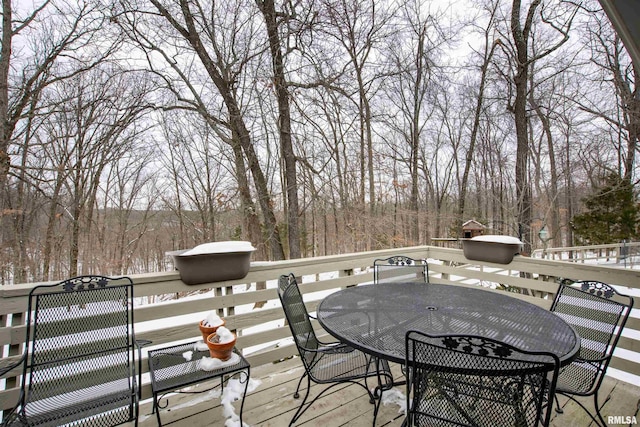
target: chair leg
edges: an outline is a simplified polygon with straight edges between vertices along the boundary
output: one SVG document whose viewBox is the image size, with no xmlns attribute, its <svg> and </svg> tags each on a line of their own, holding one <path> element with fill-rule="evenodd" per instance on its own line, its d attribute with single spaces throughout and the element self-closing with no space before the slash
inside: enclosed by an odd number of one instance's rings
<svg viewBox="0 0 640 427">
<path fill-rule="evenodd" d="M 368 361 L 367 372 L 370 372 L 369 368 L 373 363 L 375 366 L 377 377 L 377 386 L 374 392 L 371 392 L 368 382 L 369 376 L 364 377 L 364 386 L 369 396 L 369 400 L 371 404 L 374 404 L 377 397 L 377 393 L 380 389 L 380 397 L 382 393 L 381 385 L 381 381 L 379 373 L 379 358 L 369 358 Z"/>
<path fill-rule="evenodd" d="M 559 403 L 559 401 L 557 395 L 559 393 L 555 393 L 554 396 L 555 402 L 556 404 L 556 408 L 555 409 L 556 413 L 561 414 L 564 412 Z"/>
<path fill-rule="evenodd" d="M 586 414 L 590 417 L 594 424 L 599 425 L 597 426 L 607 427 L 607 423 L 605 423 L 603 418 L 600 413 L 599 408 L 597 402 L 597 391 L 594 395 L 594 403 L 596 412 L 598 416 L 599 420 L 579 401 L 572 395 L 567 393 L 561 392 L 556 392 L 557 394 L 561 394 L 571 400 L 582 408 Z M 562 409 L 557 404 L 556 412 L 563 413 Z"/>
<path fill-rule="evenodd" d="M 352 380 L 341 382 L 334 382 L 327 386 L 321 391 L 312 399 L 308 403 L 307 400 L 310 394 L 311 382 L 311 378 L 306 374 L 307 378 L 307 388 L 303 399 L 295 414 L 289 424 L 291 426 L 302 416 L 304 412 L 308 409 L 320 398 L 327 392 L 335 387 L 340 385 L 349 383 L 357 385 L 364 388 L 371 396 L 371 392 L 366 385 L 361 382 Z M 379 405 L 382 399 L 378 399 L 375 403 Z M 296 391 L 295 399 L 298 393 Z M 300 381 L 302 380 L 303 376 Z"/>
<path fill-rule="evenodd" d="M 134 421 L 134 427 L 138 427 L 139 409 L 139 401 L 137 398 L 137 393 L 138 392 L 134 393 L 135 401 L 133 407 L 130 407 L 130 411 L 134 412 L 133 413 Z"/>
<path fill-rule="evenodd" d="M 607 426 L 600 412 L 600 408 L 598 404 L 598 394 L 596 389 L 596 391 L 594 394 L 594 406 L 599 419 L 602 424 L 602 426 Z M 606 399 L 604 403 L 606 403 L 607 402 L 609 398 Z"/>
<path fill-rule="evenodd" d="M 381 369 L 381 359 L 377 358 L 374 359 L 372 358 L 369 363 L 375 363 L 375 370 L 377 381 L 377 385 L 374 392 L 372 393 L 368 385 L 368 377 L 364 377 L 365 388 L 369 395 L 370 399 L 370 403 L 374 403 L 377 399 L 381 398 L 383 391 L 389 390 L 394 387 L 393 377 L 387 374 L 386 372 L 381 375 L 380 373 Z M 382 377 L 384 377 L 385 381 L 383 385 Z"/>
<path fill-rule="evenodd" d="M 291 427 L 296 420 L 307 410 L 310 405 L 304 408 L 305 404 L 310 392 L 311 383 L 310 378 L 306 373 L 299 379 L 298 386 L 295 393 L 293 397 L 298 400 L 299 396 L 299 388 L 302 381 L 306 376 L 307 380 L 307 386 L 306 390 L 305 395 L 301 403 L 289 424 Z"/>
<path fill-rule="evenodd" d="M 307 377 L 308 387 L 309 387 L 310 380 L 308 377 L 306 371 L 305 374 L 301 377 L 299 381 L 295 392 L 293 396 L 294 398 L 298 399 L 299 397 L 299 392 L 300 386 L 304 378 Z"/>
</svg>

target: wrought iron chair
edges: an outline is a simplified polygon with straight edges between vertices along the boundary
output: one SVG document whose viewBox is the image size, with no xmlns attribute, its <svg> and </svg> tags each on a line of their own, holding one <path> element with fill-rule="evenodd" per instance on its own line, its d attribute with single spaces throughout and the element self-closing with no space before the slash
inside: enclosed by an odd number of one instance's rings
<svg viewBox="0 0 640 427">
<path fill-rule="evenodd" d="M 406 336 L 406 361 L 410 379 L 407 383 L 407 426 L 489 426 L 504 425 L 527 426 L 548 425 L 550 419 L 552 398 L 559 369 L 559 358 L 551 353 L 533 353 L 524 351 L 498 341 L 478 336 L 460 335 L 430 335 L 415 331 L 409 331 Z"/>
<path fill-rule="evenodd" d="M 427 259 L 420 259 L 416 260 L 406 256 L 399 255 L 383 259 L 376 259 L 374 262 L 374 283 L 393 282 L 397 281 L 412 282 L 422 282 L 429 283 L 429 273 Z"/>
<path fill-rule="evenodd" d="M 633 298 L 619 293 L 610 285 L 596 281 L 579 281 L 572 284 L 561 284 L 553 304 L 551 310 L 574 327 L 581 338 L 581 346 L 578 358 L 560 371 L 556 392 L 565 396 L 577 403 L 590 417 L 596 425 L 598 422 L 592 413 L 573 396 L 593 396 L 595 410 L 602 426 L 607 425 L 602 417 L 598 403 L 598 392 L 622 331 L 633 307 Z M 562 409 L 557 404 L 556 411 L 562 414 Z"/>
<path fill-rule="evenodd" d="M 20 396 L 17 406 L 5 416 L 2 426 L 46 426 L 77 425 L 112 426 L 134 420 L 137 426 L 140 376 L 139 366 L 137 380 L 134 362 L 133 283 L 129 277 L 111 278 L 100 276 L 80 276 L 63 281 L 57 284 L 36 286 L 30 291 L 27 315 L 26 349 L 19 363 L 23 365 Z M 140 347 L 138 347 L 138 363 L 140 363 Z"/>
<path fill-rule="evenodd" d="M 299 398 L 299 392 L 303 379 L 307 378 L 307 387 L 305 396 L 289 424 L 293 425 L 312 404 L 326 392 L 336 385 L 347 383 L 353 383 L 363 387 L 369 395 L 371 404 L 380 397 L 371 392 L 367 384 L 368 378 L 375 378 L 377 382 L 377 391 L 389 389 L 393 381 L 389 366 L 386 361 L 373 358 L 362 352 L 344 344 L 336 342 L 328 343 L 320 341 L 316 335 L 294 275 L 280 275 L 278 286 L 278 294 L 288 323 L 305 370 L 297 385 L 294 398 Z M 329 384 L 314 399 L 307 403 L 312 382 L 319 384 Z M 374 418 L 379 405 L 375 405 Z"/>
</svg>

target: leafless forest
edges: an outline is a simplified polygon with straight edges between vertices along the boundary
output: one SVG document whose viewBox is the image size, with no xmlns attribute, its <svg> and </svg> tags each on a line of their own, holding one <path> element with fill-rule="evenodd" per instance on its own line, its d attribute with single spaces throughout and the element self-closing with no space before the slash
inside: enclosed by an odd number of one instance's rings
<svg viewBox="0 0 640 427">
<path fill-rule="evenodd" d="M 611 172 L 634 185 L 638 176 L 635 158 L 640 130 L 639 75 L 596 0 L 388 0 L 3 0 L 0 69 L 1 283 L 6 284 L 58 279 L 82 273 L 127 274 L 164 270 L 165 252 L 215 240 L 249 239 L 259 250 L 252 259 L 273 260 L 430 243 L 430 238 L 458 236 L 461 222 L 476 218 L 493 232 L 521 237 L 529 250 L 542 246 L 536 232 L 545 225 L 555 246 L 572 245 L 571 218 L 584 210 L 582 200 Z"/>
</svg>

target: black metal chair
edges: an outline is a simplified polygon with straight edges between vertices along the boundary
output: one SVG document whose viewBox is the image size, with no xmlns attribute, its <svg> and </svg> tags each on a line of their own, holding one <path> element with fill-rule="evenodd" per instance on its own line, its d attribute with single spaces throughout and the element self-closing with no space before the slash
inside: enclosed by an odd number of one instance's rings
<svg viewBox="0 0 640 427">
<path fill-rule="evenodd" d="M 559 368 L 559 358 L 552 353 L 533 353 L 524 351 L 498 341 L 478 336 L 460 335 L 430 335 L 415 331 L 409 331 L 406 336 L 406 362 L 409 372 L 407 387 L 407 416 L 406 425 L 411 426 L 526 426 L 548 425 L 550 419 L 552 399 Z"/>
<path fill-rule="evenodd" d="M 320 341 L 317 337 L 310 321 L 311 317 L 308 313 L 294 275 L 280 275 L 278 286 L 278 294 L 288 323 L 305 370 L 297 385 L 294 398 L 299 398 L 299 392 L 303 379 L 307 378 L 307 387 L 305 396 L 289 424 L 293 425 L 312 404 L 326 392 L 336 385 L 347 383 L 353 383 L 361 386 L 368 392 L 371 404 L 381 396 L 373 394 L 367 384 L 367 379 L 375 378 L 377 382 L 377 390 L 381 392 L 391 387 L 393 380 L 387 361 L 373 358 L 362 352 L 344 344 L 336 342 L 329 343 Z M 312 382 L 319 384 L 329 384 L 314 399 L 307 403 Z M 378 405 L 375 405 L 374 418 L 377 413 Z"/>
<path fill-rule="evenodd" d="M 602 417 L 598 403 L 598 392 L 622 331 L 633 307 L 633 298 L 619 293 L 610 285 L 596 281 L 580 281 L 570 284 L 561 284 L 553 304 L 551 310 L 574 327 L 581 338 L 581 347 L 577 359 L 560 371 L 556 393 L 564 395 L 579 405 L 592 419 L 597 425 L 598 422 L 592 413 L 573 396 L 593 396 L 595 410 L 602 426 L 607 425 Z M 562 414 L 562 409 L 557 405 L 556 411 Z"/>
<path fill-rule="evenodd" d="M 20 362 L 23 366 L 20 397 L 17 406 L 5 416 L 2 426 L 49 426 L 74 425 L 113 426 L 134 420 L 137 426 L 140 377 L 136 378 L 136 369 L 134 362 L 133 283 L 129 277 L 111 278 L 100 276 L 80 276 L 63 281 L 57 284 L 36 286 L 30 291 L 27 318 L 26 349 Z M 138 346 L 138 363 L 140 363 L 140 350 Z"/>
<path fill-rule="evenodd" d="M 402 282 L 422 282 L 429 283 L 429 277 L 428 264 L 426 259 L 414 259 L 402 255 L 398 255 L 383 259 L 376 259 L 374 262 L 374 283 L 393 282 L 399 281 Z"/>
</svg>

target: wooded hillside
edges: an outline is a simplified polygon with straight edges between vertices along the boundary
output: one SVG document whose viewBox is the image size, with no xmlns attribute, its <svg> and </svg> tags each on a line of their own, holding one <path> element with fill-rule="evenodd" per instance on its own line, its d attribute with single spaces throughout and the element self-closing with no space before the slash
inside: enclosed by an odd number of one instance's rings
<svg viewBox="0 0 640 427">
<path fill-rule="evenodd" d="M 164 269 L 165 252 L 216 240 L 249 239 L 258 249 L 253 260 L 292 258 L 430 243 L 432 237 L 459 237 L 461 223 L 472 218 L 488 226 L 488 232 L 521 237 L 527 251 L 543 246 L 536 233 L 544 226 L 550 233 L 549 246 L 573 245 L 572 218 L 585 212 L 584 198 L 598 192 L 614 176 L 635 194 L 640 116 L 639 76 L 597 1 L 540 0 L 392 1 L 360 0 L 232 0 L 221 2 L 210 0 L 3 0 L 0 70 L 1 284 L 55 280 L 82 273 L 125 274 Z"/>
</svg>

